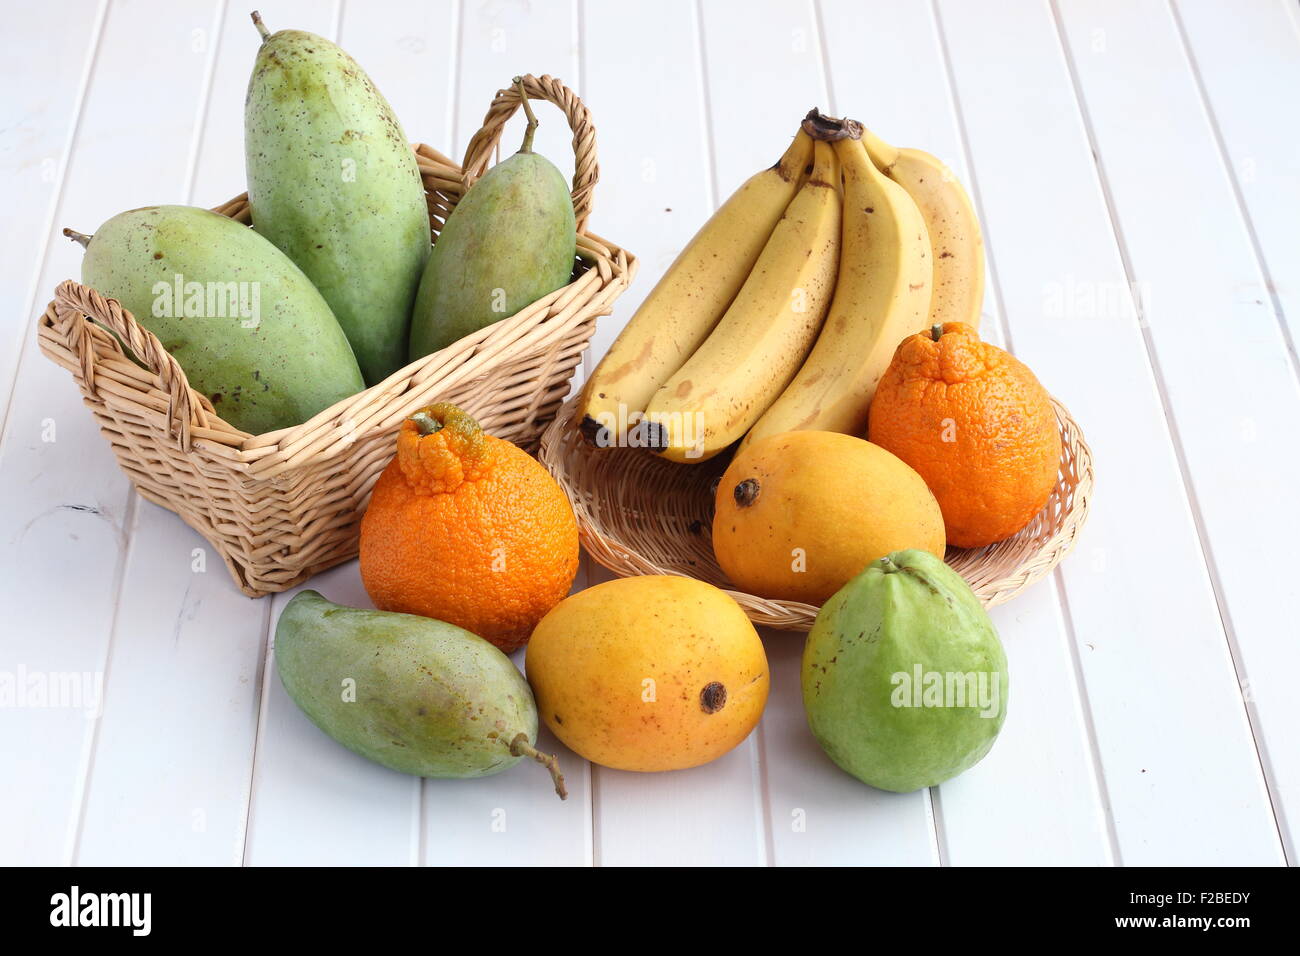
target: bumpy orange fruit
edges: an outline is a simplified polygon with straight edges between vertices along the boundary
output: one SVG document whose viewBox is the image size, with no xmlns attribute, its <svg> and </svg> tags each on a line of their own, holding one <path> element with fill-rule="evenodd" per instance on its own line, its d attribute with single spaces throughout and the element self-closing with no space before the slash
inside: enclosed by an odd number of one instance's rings
<svg viewBox="0 0 1300 956">
<path fill-rule="evenodd" d="M 508 653 L 525 644 L 538 621 L 568 593 L 576 574 L 579 548 L 576 521 L 565 493 L 540 464 L 511 443 L 486 434 L 472 417 L 449 403 L 439 403 L 411 416 L 400 428 L 396 456 L 380 476 L 361 526 L 360 563 L 364 586 L 377 607 L 383 610 L 417 614 L 452 623 L 478 634 Z"/>
<path fill-rule="evenodd" d="M 979 339 L 977 331 L 962 323 L 949 323 L 903 340 L 879 385 L 869 412 L 869 439 L 904 460 L 924 478 L 942 509 L 948 544 L 965 548 L 981 547 L 1017 534 L 1044 507 L 1057 481 L 1061 448 L 1060 437 L 1050 397 L 1029 368 L 1008 353 Z"/>
</svg>

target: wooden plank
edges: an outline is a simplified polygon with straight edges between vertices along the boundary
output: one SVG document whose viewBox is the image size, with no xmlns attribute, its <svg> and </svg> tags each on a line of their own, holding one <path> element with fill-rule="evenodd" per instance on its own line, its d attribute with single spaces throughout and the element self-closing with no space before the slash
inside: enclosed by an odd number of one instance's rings
<svg viewBox="0 0 1300 956">
<path fill-rule="evenodd" d="M 133 516 L 132 494 L 69 376 L 38 354 L 32 335 L 21 358 L 0 457 L 0 494 L 10 505 L 0 516 L 0 539 L 10 543 L 0 557 L 0 597 L 15 610 L 4 649 L 6 671 L 18 666 L 45 677 L 86 673 L 102 678 L 106 665 L 121 566 Z M 181 6 L 156 0 L 114 6 L 107 14 L 53 226 L 78 226 L 87 233 L 120 209 L 185 199 L 185 157 L 200 106 L 208 56 L 191 49 L 192 30 L 212 27 L 216 3 Z M 25 785 L 6 789 L 5 819 L 22 822 L 0 832 L 0 858 L 35 863 L 67 862 L 73 857 L 77 825 L 97 724 L 75 709 L 27 707 L 0 722 L 0 749 L 10 756 L 10 772 Z M 80 250 L 61 237 L 51 236 L 38 287 L 41 302 L 64 277 L 79 275 Z M 166 149 L 140 148 L 151 141 L 175 145 Z M 143 81 L 149 76 L 166 76 L 167 83 Z"/>
<path fill-rule="evenodd" d="M 1238 298 L 1271 300 L 1285 323 L 1293 367 L 1300 334 L 1300 244 L 1295 225 L 1300 216 L 1300 150 L 1296 146 L 1300 123 L 1285 93 L 1300 88 L 1300 7 L 1290 0 L 1245 0 L 1229 5 L 1203 0 L 1177 0 L 1172 7 L 1222 158 L 1228 166 L 1238 200 L 1248 214 L 1247 228 L 1264 268 L 1265 288 L 1252 287 L 1252 280 L 1241 283 Z"/>
<path fill-rule="evenodd" d="M 140 504 L 118 602 L 118 621 L 112 644 L 105 708 L 86 804 L 78 863 L 177 865 L 238 863 L 242 857 L 270 600 L 252 601 L 236 590 L 217 552 L 169 511 L 147 504 Z M 194 172 L 184 200 L 208 207 L 238 194 L 244 185 L 243 98 L 260 39 L 245 11 L 229 11 L 220 23 L 184 33 L 187 44 L 207 57 L 211 72 L 201 123 L 189 159 Z M 335 20 L 330 7 L 302 0 L 263 6 L 271 30 L 293 27 L 332 34 Z M 161 764 L 170 769 L 162 782 L 150 768 Z M 141 746 L 140 728 L 149 727 L 149 747 Z"/>
<path fill-rule="evenodd" d="M 1300 586 L 1289 568 L 1288 543 L 1300 535 L 1300 515 L 1285 507 L 1270 509 L 1268 536 L 1259 535 L 1260 507 L 1285 500 L 1300 468 L 1300 392 L 1280 324 L 1231 181 L 1232 171 L 1219 153 L 1169 5 L 1153 0 L 1134 3 L 1064 1 L 1059 11 L 1113 213 L 1131 277 L 1151 291 L 1142 315 L 1166 402 L 1181 445 L 1238 679 L 1243 685 L 1276 807 L 1282 823 L 1300 813 L 1300 754 L 1289 740 L 1300 719 L 1300 703 L 1290 686 L 1290 675 L 1300 669 L 1300 645 L 1276 636 L 1295 629 L 1289 610 L 1300 598 Z M 1256 91 L 1257 109 L 1281 118 L 1294 111 L 1286 87 L 1268 86 Z M 1272 24 L 1261 17 L 1251 35 L 1265 34 Z M 1151 116 L 1160 116 L 1159 136 L 1151 136 Z M 1300 240 L 1292 228 L 1291 253 L 1300 253 Z M 1294 857 L 1294 832 L 1283 833 Z M 1237 12 L 1246 20 L 1254 8 L 1247 5 Z M 1300 43 L 1291 54 L 1300 69 Z"/>
<path fill-rule="evenodd" d="M 93 6 L 67 0 L 63 2 L 22 5 L 8 12 L 5 32 L 0 39 L 0 53 L 12 77 L 39 77 L 41 81 L 23 83 L 21 92 L 0 102 L 0 175 L 8 185 L 5 221 L 0 227 L 0 338 L 7 346 L 0 350 L 0 423 L 4 420 L 23 343 L 31 336 L 39 298 L 48 293 L 37 285 L 52 229 L 52 217 L 63 185 L 69 150 L 108 2 L 103 0 Z"/>
<path fill-rule="evenodd" d="M 1090 440 L 1098 470 L 1098 494 L 1076 555 L 1061 570 L 1122 862 L 1130 864 L 1276 863 L 1282 860 L 1277 833 L 1180 469 L 1107 209 L 1050 8 L 1022 0 L 980 7 L 940 0 L 939 9 L 980 194 L 993 263 L 1015 351 L 1070 408 Z"/>
<path fill-rule="evenodd" d="M 1055 579 L 1048 579 L 992 614 L 1008 655 L 1013 692 L 1005 726 L 992 754 L 974 770 L 943 786 L 938 817 L 944 861 L 956 865 L 1098 864 L 1110 861 L 1107 826 L 1069 634 L 1061 613 Z M 891 143 L 921 147 L 943 159 L 977 198 L 979 185 L 970 174 L 932 7 L 918 4 L 901 6 L 879 0 L 866 3 L 839 1 L 821 5 L 834 98 L 833 112 L 858 118 Z M 986 340 L 1005 345 L 994 275 L 989 277 L 981 333 Z"/>
</svg>

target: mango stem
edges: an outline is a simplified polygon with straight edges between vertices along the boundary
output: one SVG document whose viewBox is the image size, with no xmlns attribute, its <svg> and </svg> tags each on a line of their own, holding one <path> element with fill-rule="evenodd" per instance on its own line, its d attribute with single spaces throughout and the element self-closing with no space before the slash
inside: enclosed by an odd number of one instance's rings
<svg viewBox="0 0 1300 956">
<path fill-rule="evenodd" d="M 514 756 L 527 756 L 547 768 L 553 781 L 556 792 L 562 800 L 568 798 L 563 775 L 560 771 L 556 755 L 545 755 L 529 744 L 527 733 L 519 732 L 510 744 L 510 753 Z"/>
<path fill-rule="evenodd" d="M 251 15 L 251 19 L 258 30 L 263 40 L 268 39 L 271 35 L 268 29 L 265 25 L 258 11 L 253 11 Z"/>
<path fill-rule="evenodd" d="M 538 125 L 538 121 L 531 107 L 524 85 L 522 76 L 515 76 L 512 83 L 517 87 L 521 100 L 521 104 L 528 121 L 522 145 L 519 152 L 524 153 L 531 153 L 536 129 Z"/>
<path fill-rule="evenodd" d="M 76 242 L 80 243 L 83 247 L 87 247 L 94 235 L 87 235 L 68 228 L 63 228 L 62 234 Z"/>
</svg>

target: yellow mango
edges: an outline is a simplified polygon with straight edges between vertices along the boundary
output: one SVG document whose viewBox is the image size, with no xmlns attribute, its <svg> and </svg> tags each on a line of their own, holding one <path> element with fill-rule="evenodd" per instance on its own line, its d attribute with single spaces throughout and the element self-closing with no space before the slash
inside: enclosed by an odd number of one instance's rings
<svg viewBox="0 0 1300 956">
<path fill-rule="evenodd" d="M 760 637 L 738 604 L 723 591 L 700 581 L 676 576 L 640 576 L 609 581 L 573 595 L 552 609 L 534 629 L 526 655 L 526 672 L 544 722 L 565 745 L 593 763 L 621 770 L 652 771 L 682 769 L 710 762 L 741 743 L 759 721 L 769 692 L 769 670 Z"/>
<path fill-rule="evenodd" d="M 943 559 L 945 552 L 945 527 L 940 507 L 921 476 L 894 454 L 861 438 L 834 432 L 796 431 L 767 436 L 741 448 L 717 485 L 712 535 L 715 555 L 721 568 L 740 589 L 762 597 L 821 605 L 870 563 L 897 550 L 919 549 Z"/>
</svg>

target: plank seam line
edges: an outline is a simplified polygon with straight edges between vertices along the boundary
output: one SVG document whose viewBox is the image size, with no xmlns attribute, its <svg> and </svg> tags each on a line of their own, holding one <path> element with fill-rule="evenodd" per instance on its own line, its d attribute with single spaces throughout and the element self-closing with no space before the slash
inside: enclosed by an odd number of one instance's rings
<svg viewBox="0 0 1300 956">
<path fill-rule="evenodd" d="M 764 725 L 761 717 L 754 733 L 751 755 L 752 787 L 756 813 L 758 848 L 764 865 L 770 867 L 775 865 L 775 822 L 770 790 L 770 778 L 768 770 L 768 762 L 765 758 L 767 743 Z"/>
<path fill-rule="evenodd" d="M 705 25 L 702 4 L 702 0 L 691 0 L 694 8 L 696 31 L 696 43 L 701 91 L 701 119 L 704 134 L 703 139 L 709 175 L 709 205 L 715 212 L 719 204 L 719 187 L 715 148 L 713 140 L 713 113 L 710 90 L 710 76 L 706 46 Z"/>
<path fill-rule="evenodd" d="M 1294 379 L 1300 385 L 1300 360 L 1297 355 L 1296 344 L 1286 319 L 1284 307 L 1268 265 L 1253 219 L 1250 214 L 1236 170 L 1231 161 L 1226 141 L 1209 97 L 1205 83 L 1180 14 L 1172 0 L 1167 0 L 1170 14 L 1186 61 L 1193 79 L 1204 117 L 1211 131 L 1230 186 L 1239 217 L 1247 234 L 1256 263 L 1273 306 L 1273 313 L 1284 343 L 1289 365 Z"/>
<path fill-rule="evenodd" d="M 455 41 L 452 45 L 450 60 L 450 70 L 448 124 L 446 141 L 450 156 L 455 160 L 460 156 L 458 139 L 460 116 L 460 65 L 463 59 L 465 20 L 464 10 L 465 0 L 459 0 L 454 5 L 454 31 Z"/>
<path fill-rule="evenodd" d="M 601 830 L 597 823 L 600 800 L 600 768 L 592 763 L 588 763 L 588 782 L 592 820 L 591 834 L 592 844 L 592 853 L 591 866 L 594 868 L 602 866 Z"/>
<path fill-rule="evenodd" d="M 989 241 L 989 227 L 978 182 L 956 78 L 937 0 L 931 0 L 930 11 L 942 61 L 959 144 L 972 199 L 985 241 L 986 267 L 994 304 L 994 317 L 1007 351 L 1015 354 L 1005 307 L 1005 301 L 996 265 L 995 244 Z M 1064 581 L 1058 568 L 1054 573 L 1054 589 L 1058 612 L 1063 620 L 1068 651 L 1074 663 L 1075 689 L 1083 715 L 1088 751 L 1091 756 L 1093 784 L 1102 813 L 1107 842 L 1114 860 L 1119 860 L 1118 839 L 1104 767 L 1100 759 L 1100 749 L 1085 680 L 1077 658 L 1077 638 L 1064 587 Z M 946 834 L 941 835 L 936 828 L 936 846 L 947 847 Z M 935 827 L 942 827 L 942 817 L 936 814 Z M 942 854 L 941 862 L 949 858 Z"/>
<path fill-rule="evenodd" d="M 1080 707 L 1088 739 L 1090 760 L 1093 770 L 1093 777 L 1110 855 L 1110 866 L 1123 866 L 1123 858 L 1113 817 L 1109 793 L 1104 784 L 1104 768 L 1093 713 L 1091 701 L 1083 671 L 1078 638 L 1069 606 L 1069 600 L 1062 571 L 1059 565 L 1052 574 L 1063 624 L 1067 637 L 1067 646 L 1078 691 Z"/>
<path fill-rule="evenodd" d="M 93 30 L 90 51 L 75 104 L 55 197 L 46 229 L 47 241 L 36 271 L 26 314 L 30 316 L 49 249 L 55 239 L 48 236 L 59 208 L 80 127 L 85 101 L 88 96 L 91 79 L 97 67 L 104 29 L 111 0 L 107 0 L 100 7 L 97 21 Z M 90 729 L 77 779 L 76 805 L 65 848 L 68 865 L 75 865 L 79 849 L 90 781 L 107 692 L 112 639 L 116 626 L 118 607 L 115 602 L 110 616 L 108 637 L 103 654 L 101 694 L 98 704 L 99 714 Z M 134 517 L 135 493 L 130 491 L 125 504 L 120 532 L 119 554 L 110 588 L 114 594 L 119 593 L 126 562 L 126 543 Z M 5 433 L 7 433 L 8 415 L 17 386 L 30 322 L 25 327 L 22 347 L 15 368 L 9 403 L 6 407 Z"/>
<path fill-rule="evenodd" d="M 427 837 L 428 823 L 428 817 L 426 797 L 427 779 L 419 776 L 415 790 L 416 807 L 414 816 L 415 820 L 416 832 L 413 844 L 414 866 L 420 867 L 429 866 L 427 861 L 429 850 Z"/>
<path fill-rule="evenodd" d="M 577 73 L 575 91 L 580 97 L 584 95 L 589 74 L 587 59 L 587 22 L 585 0 L 573 0 L 575 58 Z M 583 852 L 585 865 L 594 868 L 596 856 L 595 846 L 597 823 L 594 779 L 596 772 L 593 766 L 579 755 L 575 755 L 582 760 L 586 770 L 584 775 L 583 788 L 588 810 Z M 580 573 L 584 588 L 589 586 L 591 559 L 584 547 L 580 552 Z M 590 346 L 583 351 L 583 363 L 582 370 L 584 381 L 593 371 L 593 350 Z"/>
<path fill-rule="evenodd" d="M 89 93 L 90 81 L 98 60 L 107 14 L 112 0 L 101 0 L 89 42 L 89 51 L 74 101 L 68 129 L 60 158 L 58 177 L 45 219 L 44 231 L 45 243 L 38 257 L 23 311 L 23 321 L 13 373 L 0 419 L 0 440 L 7 436 L 11 412 L 21 374 L 24 359 L 28 354 L 27 344 L 31 329 L 36 323 L 32 320 L 41 281 L 48 257 L 56 238 L 51 234 L 62 203 L 68 173 L 79 134 L 85 103 Z"/>
<path fill-rule="evenodd" d="M 1288 12 L 1288 18 L 1299 40 L 1300 38 L 1300 0 L 1279 0 Z"/>
<path fill-rule="evenodd" d="M 930 831 L 931 835 L 930 846 L 935 863 L 940 867 L 946 867 L 951 865 L 949 851 L 947 846 L 946 831 L 942 823 L 941 785 L 936 785 L 925 788 L 925 797 L 927 808 L 927 816 L 931 822 Z"/>
<path fill-rule="evenodd" d="M 1238 696 L 1255 746 L 1257 761 L 1268 798 L 1275 828 L 1284 859 L 1289 856 L 1270 765 L 1250 708 L 1241 691 L 1244 669 L 1234 627 L 1222 589 L 1217 567 L 1186 457 L 1180 431 L 1169 400 L 1165 379 L 1146 318 L 1141 296 L 1129 293 L 1160 400 L 1201 551 L 1203 561 L 1218 611 L 1230 662 L 1233 667 Z M 1055 31 L 1072 87 L 1075 103 L 1093 160 L 1093 165 L 1122 267 L 1130 290 L 1137 288 L 1134 269 L 1127 244 L 1117 215 L 1113 197 L 1071 51 L 1066 41 L 1057 0 L 1048 0 Z"/>
<path fill-rule="evenodd" d="M 573 43 L 576 50 L 576 58 L 577 79 L 575 91 L 579 97 L 583 96 L 586 86 L 587 72 L 585 35 L 586 37 L 586 21 L 584 0 L 573 0 L 573 14 L 574 30 Z M 593 371 L 593 349 L 589 346 L 584 349 L 581 358 L 581 372 L 583 383 L 589 378 Z M 566 398 L 570 397 L 578 388 L 571 381 L 570 390 Z"/>
<path fill-rule="evenodd" d="M 126 573 L 130 562 L 137 521 L 139 496 L 132 481 L 129 487 L 123 521 L 121 550 L 111 587 L 114 599 L 104 657 L 104 676 L 102 697 L 107 698 L 110 667 L 115 644 Z M 198 98 L 195 135 L 191 139 L 184 190 L 187 204 L 192 204 L 195 172 L 209 105 L 219 46 L 219 39 L 225 16 L 227 0 L 216 0 L 212 33 L 217 39 L 210 47 Z M 82 782 L 79 808 L 71 851 L 71 863 L 75 865 L 84 833 L 84 823 L 93 777 L 105 705 L 102 698 L 100 702 L 101 713 L 92 730 L 92 737 Z"/>
<path fill-rule="evenodd" d="M 273 642 L 271 634 L 270 618 L 275 597 L 266 598 L 266 604 L 263 610 L 263 648 L 259 658 L 257 723 L 255 728 L 253 751 L 248 774 L 248 796 L 243 817 L 240 866 L 248 866 L 249 838 L 254 825 L 255 793 L 258 782 L 259 762 L 258 757 L 261 752 L 267 721 L 270 694 L 267 687 L 273 672 Z"/>
<path fill-rule="evenodd" d="M 832 115 L 839 115 L 836 96 L 831 72 L 829 51 L 820 0 L 810 0 L 814 28 L 817 38 L 819 54 L 821 61 L 824 90 L 827 100 L 827 110 Z"/>
</svg>

